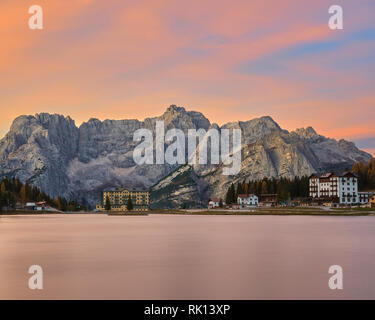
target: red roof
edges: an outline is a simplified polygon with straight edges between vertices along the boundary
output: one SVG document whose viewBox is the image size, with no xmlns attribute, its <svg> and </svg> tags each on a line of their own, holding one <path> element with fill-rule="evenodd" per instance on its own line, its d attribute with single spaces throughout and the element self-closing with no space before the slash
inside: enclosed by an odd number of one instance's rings
<svg viewBox="0 0 375 320">
<path fill-rule="evenodd" d="M 334 172 L 329 172 L 321 175 L 320 176 L 316 174 L 312 174 L 309 178 L 309 179 L 318 178 L 322 178 L 339 177 L 354 177 L 358 178 L 358 175 L 354 174 L 356 173 L 349 172 L 345 172 L 341 175 L 338 175 Z"/>
<path fill-rule="evenodd" d="M 254 196 L 254 194 L 239 194 L 238 197 L 241 198 L 248 198 Z"/>
<path fill-rule="evenodd" d="M 333 172 L 328 172 L 330 173 L 326 173 L 321 176 L 321 178 L 328 178 L 334 176 L 338 176 Z"/>
</svg>

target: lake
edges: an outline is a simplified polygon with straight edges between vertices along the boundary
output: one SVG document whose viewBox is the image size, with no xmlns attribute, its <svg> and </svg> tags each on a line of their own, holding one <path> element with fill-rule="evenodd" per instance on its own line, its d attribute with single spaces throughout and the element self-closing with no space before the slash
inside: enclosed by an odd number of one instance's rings
<svg viewBox="0 0 375 320">
<path fill-rule="evenodd" d="M 375 217 L 283 216 L 216 216 L 160 215 L 119 217 L 99 215 L 62 215 L 0 216 L 0 299 L 320 299 L 375 299 Z M 44 290 L 29 290 L 28 285 L 28 270 L 31 265 L 39 265 L 43 268 Z M 331 290 L 328 286 L 329 275 L 328 270 L 331 265 L 340 265 L 343 269 L 343 290 Z"/>
</svg>

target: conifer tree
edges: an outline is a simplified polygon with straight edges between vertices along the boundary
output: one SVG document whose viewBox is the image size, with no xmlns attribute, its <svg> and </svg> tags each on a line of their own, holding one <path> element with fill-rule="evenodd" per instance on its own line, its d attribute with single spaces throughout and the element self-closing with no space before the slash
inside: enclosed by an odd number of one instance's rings
<svg viewBox="0 0 375 320">
<path fill-rule="evenodd" d="M 231 204 L 231 187 L 229 187 L 226 194 L 226 199 L 225 197 L 226 204 Z"/>
<path fill-rule="evenodd" d="M 24 185 L 23 185 L 20 190 L 20 193 L 21 201 L 24 205 L 26 202 L 26 198 L 27 200 L 26 195 L 26 190 Z"/>
<path fill-rule="evenodd" d="M 263 180 L 262 182 L 261 189 L 261 194 L 268 194 L 268 191 L 267 180 Z"/>
<path fill-rule="evenodd" d="M 111 205 L 109 197 L 107 195 L 105 203 L 105 209 L 106 211 L 110 211 L 111 209 Z"/>
<path fill-rule="evenodd" d="M 223 202 L 221 198 L 220 197 L 219 206 L 221 208 L 223 208 Z"/>
<path fill-rule="evenodd" d="M 238 182 L 236 191 L 235 196 L 235 198 L 236 200 L 239 194 L 243 194 L 243 190 L 242 185 L 243 184 L 239 183 Z"/>
<path fill-rule="evenodd" d="M 132 211 L 133 209 L 133 204 L 130 194 L 127 201 L 127 209 L 128 211 Z"/>
</svg>

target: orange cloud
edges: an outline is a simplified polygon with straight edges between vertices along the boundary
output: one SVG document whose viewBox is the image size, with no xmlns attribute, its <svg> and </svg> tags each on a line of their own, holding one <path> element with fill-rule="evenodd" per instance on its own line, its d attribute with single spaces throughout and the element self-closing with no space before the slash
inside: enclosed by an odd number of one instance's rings
<svg viewBox="0 0 375 320">
<path fill-rule="evenodd" d="M 215 0 L 182 2 L 173 0 L 123 1 L 74 0 L 70 1 L 44 0 L 37 1 L 44 9 L 45 27 L 43 31 L 32 31 L 27 28 L 29 0 L 2 0 L 0 9 L 6 18 L 0 21 L 0 33 L 3 48 L 0 52 L 0 89 L 1 93 L 0 130 L 6 131 L 14 117 L 22 113 L 54 112 L 72 116 L 79 123 L 91 117 L 106 118 L 142 118 L 160 114 L 171 102 L 203 112 L 210 120 L 221 124 L 228 121 L 245 120 L 262 115 L 270 115 L 286 129 L 312 125 L 320 132 L 335 137 L 350 137 L 372 133 L 371 125 L 374 103 L 372 84 L 374 80 L 366 67 L 349 71 L 333 66 L 336 60 L 343 64 L 360 59 L 374 47 L 366 41 L 350 43 L 343 41 L 340 51 L 325 52 L 320 57 L 292 59 L 285 61 L 277 57 L 274 62 L 286 69 L 278 74 L 258 74 L 240 71 L 242 65 L 290 48 L 321 41 L 339 41 L 354 32 L 371 25 L 371 12 L 365 5 L 357 9 L 360 14 L 346 18 L 345 33 L 335 33 L 327 28 L 329 1 L 321 0 L 308 3 L 297 0 L 273 1 L 231 1 Z M 345 1 L 345 6 L 353 5 Z"/>
</svg>

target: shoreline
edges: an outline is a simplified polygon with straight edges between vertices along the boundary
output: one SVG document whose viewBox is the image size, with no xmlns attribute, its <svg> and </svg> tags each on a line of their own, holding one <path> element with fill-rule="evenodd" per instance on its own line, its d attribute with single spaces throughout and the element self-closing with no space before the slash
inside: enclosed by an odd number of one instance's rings
<svg viewBox="0 0 375 320">
<path fill-rule="evenodd" d="M 202 209 L 180 210 L 151 210 L 147 212 L 143 212 L 139 213 L 135 212 L 130 213 L 126 212 L 57 212 L 35 211 L 24 211 L 0 212 L 0 216 L 27 216 L 46 215 L 90 215 L 125 216 L 140 216 L 163 215 L 174 215 L 205 216 L 258 216 L 262 215 L 273 216 L 375 216 L 375 209 L 371 208 L 337 208 L 333 209 L 329 208 L 324 209 L 320 208 L 315 208 L 303 207 L 299 208 L 293 207 L 287 207 L 285 208 L 255 208 L 251 210 L 212 210 Z"/>
<path fill-rule="evenodd" d="M 299 211 L 295 212 L 285 211 L 277 211 L 279 210 L 271 211 L 263 211 L 259 210 L 254 212 L 244 211 L 231 212 L 225 211 L 200 211 L 194 212 L 190 211 L 184 212 L 153 212 L 149 215 L 164 215 L 179 215 L 202 216 L 375 216 L 375 211 L 368 211 L 370 212 L 362 211 L 350 211 L 346 212 L 338 211 L 333 212 L 327 211 L 305 211 L 307 212 Z"/>
</svg>

